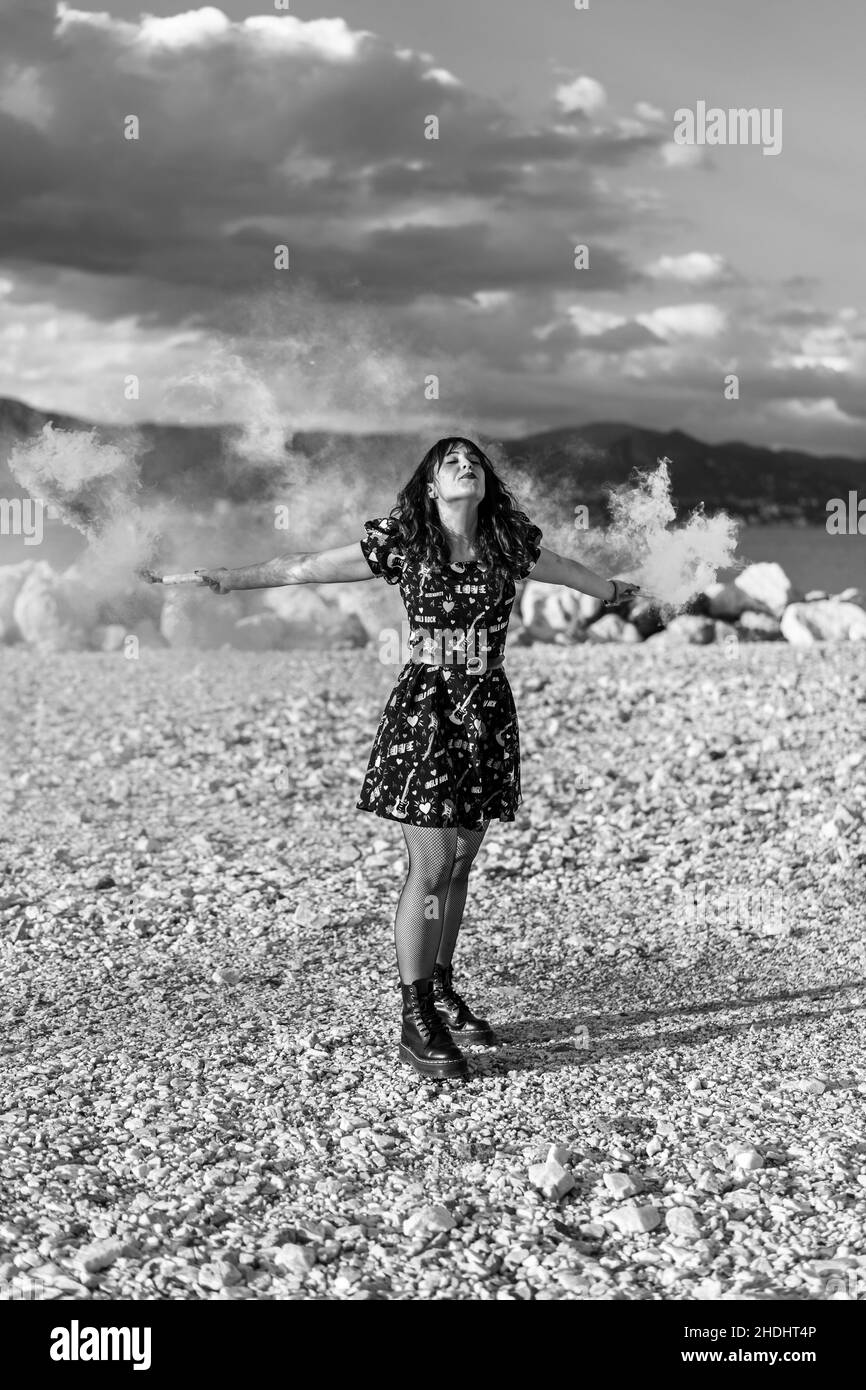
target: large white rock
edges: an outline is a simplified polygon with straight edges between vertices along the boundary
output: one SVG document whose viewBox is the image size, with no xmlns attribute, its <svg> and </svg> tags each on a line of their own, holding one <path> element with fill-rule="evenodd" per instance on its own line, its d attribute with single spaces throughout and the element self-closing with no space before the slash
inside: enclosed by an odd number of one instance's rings
<svg viewBox="0 0 866 1390">
<path fill-rule="evenodd" d="M 715 642 L 715 625 L 712 619 L 704 615 L 682 614 L 671 620 L 663 634 L 657 634 L 647 640 L 657 642 L 664 638 L 671 643 L 685 643 L 695 645 L 705 645 Z"/>
<path fill-rule="evenodd" d="M 529 580 L 525 583 L 520 600 L 520 615 L 522 623 L 534 641 L 564 643 L 581 640 L 581 630 L 596 619 L 603 611 L 602 601 L 564 586 Z"/>
<path fill-rule="evenodd" d="M 711 616 L 727 620 L 736 620 L 747 611 L 765 613 L 778 619 L 790 603 L 797 601 L 800 596 L 780 565 L 774 562 L 759 562 L 746 567 L 733 581 L 726 583 L 712 583 L 705 591 Z"/>
<path fill-rule="evenodd" d="M 632 642 L 642 640 L 640 634 L 634 626 L 622 619 L 619 615 L 609 612 L 604 614 L 595 622 L 587 628 L 587 638 L 592 641 L 606 642 Z"/>
<path fill-rule="evenodd" d="M 747 601 L 745 606 L 749 611 L 766 613 L 779 619 L 788 605 L 798 600 L 799 594 L 781 566 L 774 562 L 763 562 L 750 565 L 736 577 L 734 584 L 745 596 Z"/>
<path fill-rule="evenodd" d="M 866 610 L 866 591 L 856 587 L 850 587 L 838 594 L 830 596 L 838 601 L 854 603 Z"/>
<path fill-rule="evenodd" d="M 21 634 L 14 619 L 14 605 L 22 586 L 37 565 L 36 560 L 27 560 L 19 563 L 0 567 L 0 642 L 13 642 L 20 639 Z"/>
<path fill-rule="evenodd" d="M 781 622 L 781 635 L 793 645 L 804 646 L 823 641 L 854 640 L 866 640 L 866 610 L 855 604 L 831 599 L 791 604 L 784 612 Z"/>
<path fill-rule="evenodd" d="M 47 562 L 39 560 L 27 576 L 16 597 L 13 609 L 13 621 L 25 642 L 42 651 L 82 650 L 89 647 L 92 615 L 86 607 L 75 603 L 79 596 L 74 586 L 64 582 L 64 577 L 57 574 Z"/>
<path fill-rule="evenodd" d="M 715 582 L 708 585 L 705 591 L 710 615 L 717 618 L 730 621 L 738 619 L 747 608 L 747 596 L 733 582 L 725 583 Z"/>
</svg>

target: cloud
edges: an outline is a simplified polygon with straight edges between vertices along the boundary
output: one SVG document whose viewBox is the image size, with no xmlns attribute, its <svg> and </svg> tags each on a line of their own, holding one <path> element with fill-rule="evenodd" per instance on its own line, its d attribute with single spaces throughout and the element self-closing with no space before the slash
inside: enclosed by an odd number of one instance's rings
<svg viewBox="0 0 866 1390">
<path fill-rule="evenodd" d="M 780 418 L 761 415 L 768 402 L 834 399 L 839 418 L 817 411 L 803 423 L 804 443 L 823 429 L 855 449 L 863 406 L 865 320 L 858 310 L 826 315 L 810 301 L 821 288 L 813 276 L 750 286 L 719 251 L 671 249 L 682 228 L 670 173 L 714 170 L 706 147 L 676 146 L 665 111 L 644 100 L 618 114 L 596 78 L 564 74 L 540 115 L 529 120 L 442 66 L 436 55 L 395 43 L 340 17 L 306 21 L 287 14 L 233 20 L 214 6 L 128 20 L 37 0 L 0 0 L 0 294 L 0 392 L 93 418 L 157 418 L 177 402 L 177 385 L 209 371 L 218 379 L 226 417 L 243 397 L 246 366 L 226 371 L 236 357 L 267 381 L 287 420 L 310 427 L 411 428 L 446 410 L 484 420 L 499 433 L 609 415 L 732 434 L 718 384 L 734 368 L 748 384 L 735 429 L 764 439 Z M 424 406 L 423 383 L 431 372 L 441 377 L 444 404 Z M 125 373 L 140 375 L 141 399 L 118 404 Z M 574 246 L 590 246 L 590 270 L 575 271 Z M 290 271 L 274 271 L 274 247 L 289 246 Z M 128 116 L 139 119 L 138 140 L 123 138 Z M 425 139 L 430 117 L 438 118 L 438 140 Z M 677 303 L 694 291 L 705 302 Z"/>
<path fill-rule="evenodd" d="M 671 169 L 687 171 L 711 167 L 711 160 L 708 146 L 688 145 L 675 144 L 671 137 L 671 142 L 663 145 L 660 152 L 663 165 Z"/>
<path fill-rule="evenodd" d="M 646 273 L 653 279 L 670 280 L 688 284 L 701 284 L 720 283 L 730 278 L 731 270 L 722 254 L 693 251 L 677 255 L 664 255 L 646 267 Z"/>
<path fill-rule="evenodd" d="M 712 303 L 698 303 L 662 306 L 635 316 L 637 322 L 663 341 L 676 341 L 680 339 L 697 339 L 718 337 L 726 326 L 726 315 L 724 310 Z"/>
<path fill-rule="evenodd" d="M 644 101 L 639 101 L 634 104 L 634 108 L 635 113 L 641 120 L 649 122 L 660 122 L 665 120 L 665 114 L 662 109 Z"/>
<path fill-rule="evenodd" d="M 597 171 L 620 166 L 660 143 L 639 124 L 527 129 L 497 102 L 478 96 L 427 54 L 398 47 L 341 19 L 305 20 L 286 14 L 233 21 L 215 7 L 129 20 L 59 4 L 55 23 L 40 0 L 24 25 L 24 50 L 16 52 L 17 30 L 9 31 L 2 65 L 11 84 L 0 131 L 0 258 L 177 285 L 177 313 L 189 287 L 209 285 L 247 294 L 273 283 L 275 246 L 288 245 L 296 278 L 337 301 L 359 294 L 398 303 L 435 289 L 447 296 L 528 284 L 553 283 L 561 272 L 553 241 L 564 243 L 560 209 L 564 184 L 580 191 L 583 226 L 591 231 L 612 209 Z M 579 78 L 561 90 L 560 105 L 571 112 L 603 106 L 603 89 L 591 78 Z M 624 258 L 606 249 L 597 235 L 598 265 L 629 282 Z M 478 205 L 465 226 L 449 226 L 449 211 L 459 201 Z M 488 218 L 495 199 L 510 202 L 512 217 Z M 430 116 L 440 121 L 437 141 L 424 138 Z M 129 117 L 138 120 L 137 138 L 126 138 Z M 590 288 L 611 283 L 602 272 Z"/>
<path fill-rule="evenodd" d="M 589 115 L 594 115 L 603 109 L 607 102 L 606 92 L 601 83 L 591 77 L 581 75 L 568 82 L 561 84 L 555 89 L 554 98 L 561 110 L 566 114 L 579 113 Z"/>
</svg>

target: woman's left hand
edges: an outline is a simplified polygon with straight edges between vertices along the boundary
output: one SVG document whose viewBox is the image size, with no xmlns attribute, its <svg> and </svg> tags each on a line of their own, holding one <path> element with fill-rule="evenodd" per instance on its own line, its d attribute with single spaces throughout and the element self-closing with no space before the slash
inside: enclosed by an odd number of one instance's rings
<svg viewBox="0 0 866 1390">
<path fill-rule="evenodd" d="M 612 607 L 617 606 L 624 601 L 636 597 L 640 590 L 640 586 L 631 582 L 612 579 L 611 582 L 614 587 L 614 593 L 610 599 L 606 600 L 606 607 Z"/>
</svg>

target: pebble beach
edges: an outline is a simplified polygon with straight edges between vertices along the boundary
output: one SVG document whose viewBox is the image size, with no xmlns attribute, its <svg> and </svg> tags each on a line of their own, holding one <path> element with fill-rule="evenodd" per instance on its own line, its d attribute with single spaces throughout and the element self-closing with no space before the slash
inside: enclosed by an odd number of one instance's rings
<svg viewBox="0 0 866 1390">
<path fill-rule="evenodd" d="M 455 985 L 503 1038 L 500 1049 L 469 1048 L 467 1080 L 431 1083 L 397 1062 L 400 999 L 392 920 L 406 865 L 400 825 L 354 810 L 373 734 L 396 674 L 369 650 L 269 652 L 141 650 L 139 656 L 3 648 L 0 673 L 4 765 L 0 794 L 0 1079 L 0 1285 L 6 1296 L 80 1300 L 762 1300 L 862 1299 L 866 1293 L 866 1051 L 862 1034 L 866 999 L 866 675 L 859 643 L 685 645 L 649 643 L 509 647 L 506 668 L 519 710 L 524 803 L 514 824 L 492 823 L 475 865 L 455 960 Z"/>
</svg>

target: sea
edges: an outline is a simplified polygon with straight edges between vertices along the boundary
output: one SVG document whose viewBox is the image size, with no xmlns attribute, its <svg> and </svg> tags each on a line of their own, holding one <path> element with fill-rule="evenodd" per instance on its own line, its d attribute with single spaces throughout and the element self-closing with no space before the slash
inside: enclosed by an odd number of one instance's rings
<svg viewBox="0 0 866 1390">
<path fill-rule="evenodd" d="M 866 535 L 831 535 L 820 525 L 799 526 L 794 524 L 773 523 L 769 524 L 744 524 L 740 527 L 734 568 L 720 572 L 719 579 L 732 579 L 745 562 L 776 561 L 785 570 L 795 587 L 803 593 L 817 589 L 834 594 L 852 586 L 866 590 Z M 57 569 L 63 569 L 80 556 L 83 542 L 78 532 L 46 518 L 42 545 L 27 545 L 22 537 L 7 535 L 0 536 L 0 565 L 16 563 L 27 559 L 46 559 Z M 201 564 L 208 563 L 205 555 Z"/>
<path fill-rule="evenodd" d="M 782 567 L 795 587 L 803 593 L 813 590 L 824 590 L 833 595 L 851 586 L 866 590 L 866 535 L 829 534 L 822 525 L 799 526 L 780 523 L 744 525 L 739 530 L 734 568 L 720 572 L 719 577 L 722 581 L 734 578 L 743 563 L 774 561 Z"/>
</svg>

